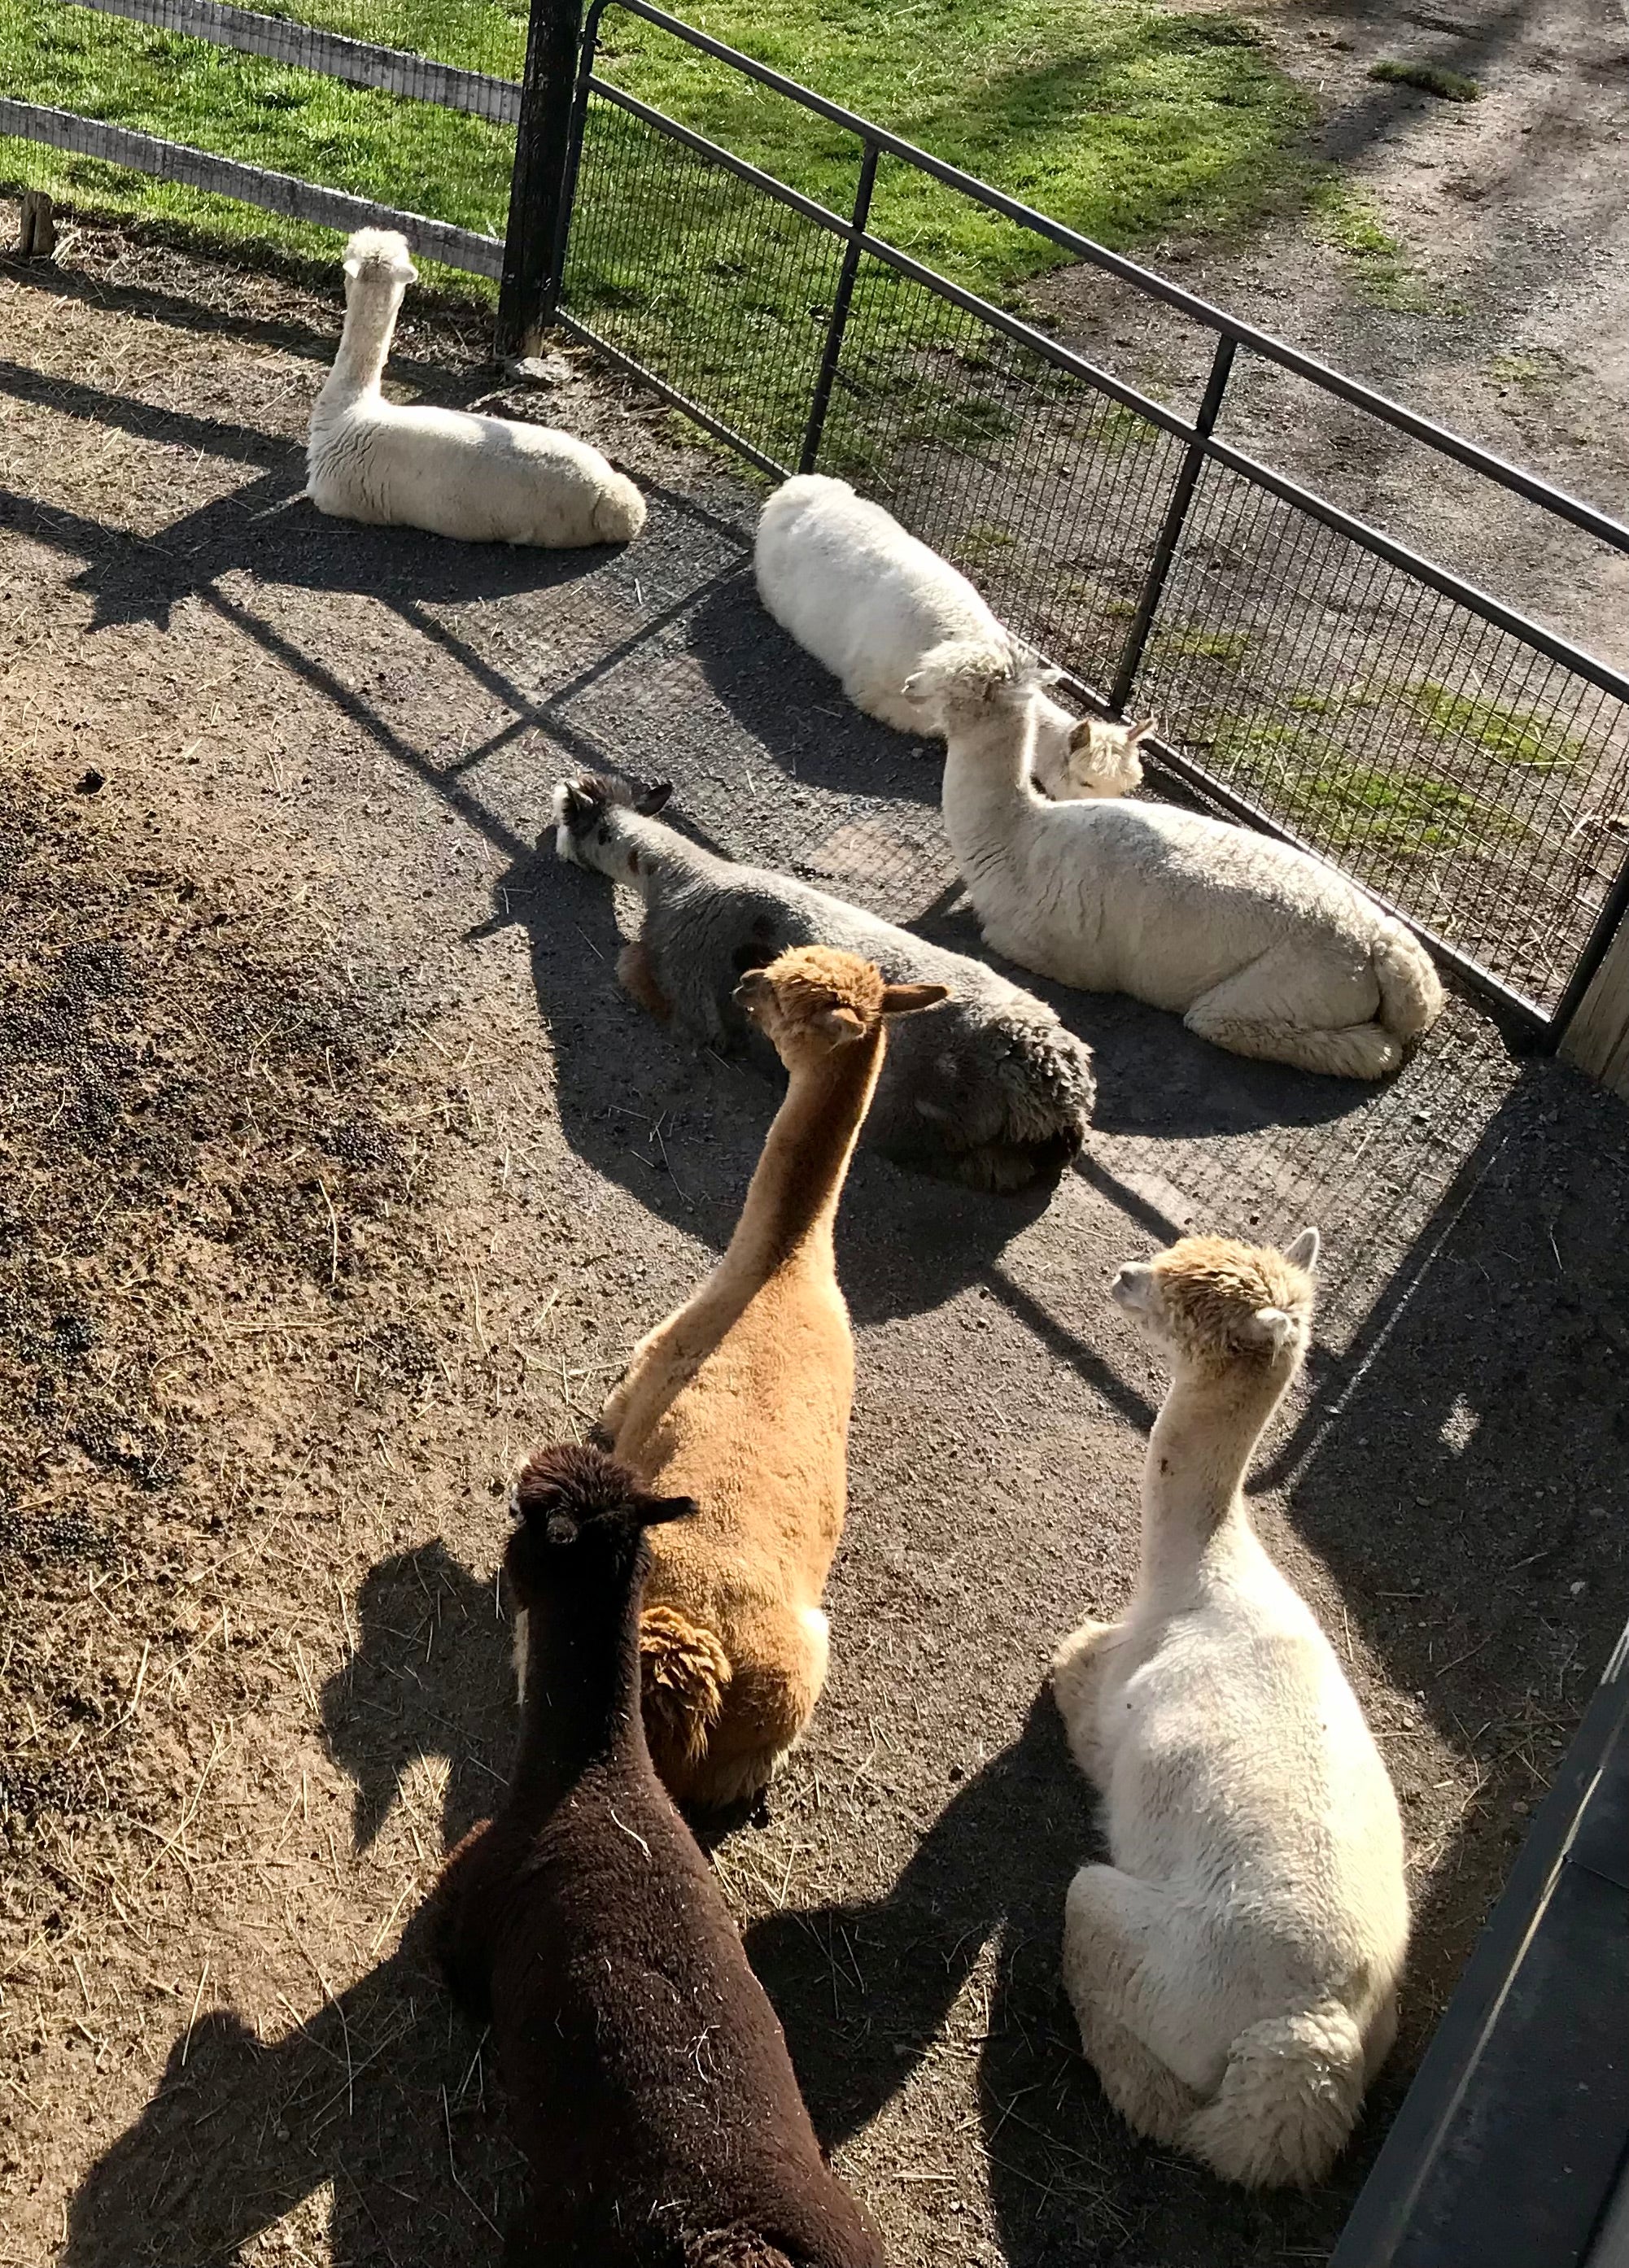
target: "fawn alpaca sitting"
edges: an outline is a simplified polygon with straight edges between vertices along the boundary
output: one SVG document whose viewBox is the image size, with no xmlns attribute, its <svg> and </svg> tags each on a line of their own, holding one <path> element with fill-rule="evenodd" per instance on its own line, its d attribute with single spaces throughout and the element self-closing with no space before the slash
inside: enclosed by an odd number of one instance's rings
<svg viewBox="0 0 1629 2268">
<path fill-rule="evenodd" d="M 887 984 L 869 962 L 823 947 L 801 947 L 742 977 L 738 997 L 785 1062 L 790 1078 L 728 1250 L 701 1290 L 641 1342 L 601 1415 L 601 1438 L 648 1485 L 692 1495 L 703 1507 L 697 1520 L 656 1539 L 642 1627 L 646 1727 L 658 1771 L 679 1800 L 720 1807 L 761 1792 L 807 1722 L 825 1681 L 829 1627 L 820 1602 L 844 1520 L 853 1358 L 848 1313 L 836 1276 L 832 1226 L 851 1158 L 883 1060 L 888 1020 L 932 1006 L 947 996 L 941 984 Z"/>
<path fill-rule="evenodd" d="M 1219 820 L 1158 804 L 1117 801 L 1051 803 L 1028 780 L 1039 681 L 1032 662 L 1007 644 L 943 646 L 905 687 L 948 726 L 942 808 L 954 853 L 989 944 L 1026 967 L 1085 990 L 1120 991 L 1183 1015 L 1186 1027 L 1224 1049 L 1330 1074 L 1375 1079 L 1397 1068 L 1406 1045 L 1429 1028 L 1442 1010 L 1443 990 L 1427 954 L 1405 929 L 1347 879 L 1294 847 Z"/>
<path fill-rule="evenodd" d="M 384 399 L 380 384 L 406 286 L 416 277 L 404 238 L 394 232 L 363 229 L 350 237 L 345 254 L 346 315 L 336 360 L 313 409 L 307 450 L 308 494 L 322 512 L 365 523 L 414 526 L 453 539 L 567 548 L 630 541 L 644 526 L 646 507 L 637 488 L 590 445 L 556 429 L 431 406 L 402 407 Z"/>
<path fill-rule="evenodd" d="M 858 497 L 848 482 L 815 474 L 790 478 L 769 498 L 761 517 L 755 553 L 758 590 L 768 612 L 796 641 L 841 680 L 844 692 L 859 709 L 903 733 L 943 735 L 944 723 L 929 706 L 908 702 L 899 688 L 938 646 L 949 640 L 1001 641 L 1006 635 L 975 585 L 874 502 Z M 1036 784 L 1058 800 L 1124 796 L 1134 790 L 1143 777 L 1138 747 L 1153 725 L 1074 718 L 1042 691 L 1037 693 L 1033 763 Z"/>
<path fill-rule="evenodd" d="M 518 2268 L 881 2268 L 881 2244 L 871 2223 L 822 2161 L 773 2010 L 752 1971 L 707 1863 L 655 1778 L 639 1709 L 638 1613 L 652 1528 L 694 1514 L 689 1500 L 649 1496 L 629 1472 L 593 1449 L 567 1447 L 543 1451 L 521 1474 L 505 1573 L 524 1612 L 530 1665 L 519 1751 L 504 1811 L 472 1832 L 447 1863 L 436 1893 L 438 1934 L 448 1981 L 474 2021 L 490 2026 L 511 2113 L 531 2170 L 530 2199 L 510 2232 L 504 2259 Z"/>
<path fill-rule="evenodd" d="M 1354 1696 L 1319 1624 L 1256 1538 L 1241 1490 L 1257 1438 L 1302 1364 L 1308 1343 L 1319 1238 L 1308 1229 L 1283 1254 L 1216 1239 L 1190 1239 L 1117 1276 L 1114 1292 L 1170 1364 L 1174 1380 L 1151 1436 L 1145 1469 L 1141 1564 L 1131 1602 L 1120 1624 L 1085 1623 L 1056 1653 L 1053 1687 L 1076 1759 L 1102 1791 L 1112 1864 L 1084 1867 L 1066 1896 L 1063 1970 L 1085 2046 L 1111 2101 L 1136 2128 L 1247 2186 L 1319 2181 L 1351 2134 L 1368 2082 L 1390 2049 L 1409 1926 L 1401 1825 L 1394 1790 Z"/>
</svg>

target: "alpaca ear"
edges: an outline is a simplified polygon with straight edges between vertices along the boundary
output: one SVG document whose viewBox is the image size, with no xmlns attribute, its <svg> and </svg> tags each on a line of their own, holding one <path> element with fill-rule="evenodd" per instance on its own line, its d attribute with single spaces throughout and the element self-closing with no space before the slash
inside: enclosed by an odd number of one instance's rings
<svg viewBox="0 0 1629 2268">
<path fill-rule="evenodd" d="M 641 1498 L 638 1501 L 638 1515 L 641 1526 L 647 1527 L 694 1517 L 701 1508 L 695 1499 L 686 1495 L 669 1498 Z"/>
<path fill-rule="evenodd" d="M 926 671 L 919 670 L 908 678 L 901 688 L 902 697 L 914 704 L 921 705 L 932 697 L 932 688 L 924 682 L 928 674 Z"/>
<path fill-rule="evenodd" d="M 1072 751 L 1090 750 L 1093 739 L 1093 718 L 1082 718 L 1074 725 L 1069 736 L 1069 745 Z"/>
<path fill-rule="evenodd" d="M 812 1020 L 813 1027 L 829 1036 L 836 1045 L 848 1043 L 862 1035 L 866 1028 L 863 1020 L 854 1010 L 844 1005 L 837 1005 L 820 1012 Z"/>
<path fill-rule="evenodd" d="M 1131 748 L 1139 746 L 1144 739 L 1154 733 L 1157 728 L 1157 718 L 1152 715 L 1134 722 L 1124 722 L 1121 727 L 1126 746 Z"/>
<path fill-rule="evenodd" d="M 661 780 L 648 784 L 635 799 L 633 808 L 639 815 L 654 816 L 667 806 L 672 792 L 672 781 Z"/>
<path fill-rule="evenodd" d="M 1119 1268 L 1111 1287 L 1112 1295 L 1118 1304 L 1134 1313 L 1146 1313 L 1151 1308 L 1154 1270 L 1150 1263 L 1128 1263 Z"/>
<path fill-rule="evenodd" d="M 951 997 L 949 987 L 933 983 L 887 984 L 882 994 L 881 1012 L 885 1018 L 902 1016 L 936 1007 Z"/>
<path fill-rule="evenodd" d="M 567 778 L 557 783 L 554 792 L 555 815 L 557 823 L 573 825 L 581 823 L 595 808 L 595 799 L 577 779 Z"/>
<path fill-rule="evenodd" d="M 1286 1258 L 1308 1273 L 1316 1272 L 1321 1254 L 1321 1237 L 1316 1226 L 1309 1226 L 1301 1232 L 1286 1249 Z"/>
</svg>

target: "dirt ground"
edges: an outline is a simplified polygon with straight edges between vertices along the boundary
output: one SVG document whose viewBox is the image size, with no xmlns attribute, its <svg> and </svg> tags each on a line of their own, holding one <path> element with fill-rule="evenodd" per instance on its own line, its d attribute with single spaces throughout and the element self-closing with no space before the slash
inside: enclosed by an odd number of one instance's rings
<svg viewBox="0 0 1629 2268">
<path fill-rule="evenodd" d="M 1150 253 L 1147 264 L 1210 300 L 1618 518 L 1629 518 L 1629 468 L 1620 438 L 1629 383 L 1629 253 L 1622 183 L 1629 155 L 1629 19 L 1612 0 L 1432 0 L 1400 9 L 1367 0 L 1314 0 L 1262 11 L 1258 24 L 1273 58 L 1316 96 L 1323 117 L 1309 151 L 1338 171 L 1338 206 L 1285 217 L 1242 244 L 1170 241 Z M 1629 560 L 1303 383 L 1247 356 L 1237 366 L 1218 432 L 1622 668 L 1629 656 Z M 1085 266 L 1059 272 L 1037 295 L 1069 336 L 1127 379 L 1190 410 L 1198 406 L 1214 338 Z M 1476 80 L 1481 99 L 1464 104 L 1367 77 L 1380 60 L 1437 63 Z"/>
<path fill-rule="evenodd" d="M 217 2262 L 495 2265 L 518 2175 L 487 2061 L 427 1969 L 413 1917 L 444 1850 L 500 1789 L 512 1729 L 498 1565 L 507 1475 L 529 1447 L 584 1428 L 634 1336 L 686 1292 L 727 1236 L 774 1101 L 766 1085 L 658 1031 L 615 990 L 609 894 L 534 849 L 554 777 L 589 756 L 676 779 L 675 810 L 712 841 L 792 865 L 966 946 L 922 754 L 851 713 L 757 610 L 745 568 L 752 495 L 580 365 L 531 406 L 595 436 L 647 486 L 651 527 L 626 556 L 505 556 L 323 521 L 299 500 L 303 423 L 337 327 L 335 300 L 87 231 L 55 273 L 0 267 L 0 848 L 6 1169 L 0 1192 L 0 1693 L 6 1863 L 0 1874 L 0 2263 L 111 2268 Z M 1623 1359 L 1629 1344 L 1624 1109 L 1458 1004 L 1395 1085 L 1371 1094 L 1221 1057 L 1131 1003 L 1055 996 L 1099 1053 L 1101 1113 L 1088 1156 L 1046 1206 L 973 1199 L 861 1155 L 844 1204 L 839 1256 L 860 1340 L 851 1520 L 832 1586 L 832 1683 L 763 1826 L 729 1835 L 715 1857 L 829 2145 L 885 2226 L 895 2262 L 1202 2268 L 1324 2257 L 1624 1615 Z M 1419 1923 L 1400 2045 L 1353 2152 L 1316 2194 L 1252 2202 L 1128 2136 L 1080 2058 L 1056 1975 L 1062 1891 L 1095 1832 L 1041 1678 L 1057 1636 L 1124 1600 L 1135 1561 L 1137 1471 L 1160 1380 L 1104 1295 L 1111 1269 L 1193 1226 L 1282 1238 L 1312 1219 L 1328 1244 L 1318 1346 L 1258 1476 L 1260 1520 L 1346 1657 L 1403 1793 Z M 404 333 L 396 374 L 436 399 L 482 399 L 476 333 L 419 320 Z"/>
</svg>

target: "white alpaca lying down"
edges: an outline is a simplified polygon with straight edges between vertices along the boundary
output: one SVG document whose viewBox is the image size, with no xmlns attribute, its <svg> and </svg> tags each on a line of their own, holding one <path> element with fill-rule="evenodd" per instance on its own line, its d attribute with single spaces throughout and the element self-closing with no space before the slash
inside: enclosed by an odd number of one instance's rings
<svg viewBox="0 0 1629 2268">
<path fill-rule="evenodd" d="M 988 944 L 1024 967 L 1086 990 L 1120 992 L 1181 1014 L 1189 1028 L 1229 1050 L 1330 1074 L 1376 1079 L 1398 1066 L 1405 1044 L 1432 1027 L 1444 1005 L 1441 985 L 1424 948 L 1356 885 L 1307 853 L 1239 826 L 1168 806 L 1131 801 L 1049 802 L 1028 779 L 1039 696 L 1037 668 L 1006 639 L 999 647 L 959 642 L 943 646 L 908 682 L 906 693 L 946 725 L 948 738 L 942 806 L 952 848 Z"/>
<path fill-rule="evenodd" d="M 1196 2155 L 1222 2176 L 1250 2186 L 1317 2182 L 1351 2134 L 1367 2085 L 1390 2048 L 1409 1926 L 1401 1826 L 1392 1785 L 1330 1644 L 1254 1535 L 1241 1490 L 1257 1438 L 1305 1358 L 1319 1240 L 1309 1229 L 1284 1253 L 1195 1238 L 1119 1272 L 1114 1292 L 1170 1364 L 1174 1381 L 1150 1440 L 1144 1474 L 1142 1561 L 1131 1602 L 1119 1624 L 1084 1623 L 1054 1657 L 1054 1690 L 1075 1758 L 1100 1789 L 1113 1864 L 1087 1866 L 1076 1875 L 1065 1904 L 1064 1970 L 1086 2050 L 1115 2106 L 1143 2133 Z"/>
<path fill-rule="evenodd" d="M 756 547 L 756 582 L 767 611 L 794 639 L 841 680 L 845 695 L 863 711 L 904 733 L 939 735 L 944 727 L 931 706 L 905 701 L 900 688 L 934 649 L 950 639 L 1001 642 L 1007 636 L 974 585 L 876 504 L 859 497 L 846 482 L 824 476 L 800 475 L 772 494 L 762 513 Z M 1034 777 L 1049 794 L 1060 799 L 1127 795 L 1143 777 L 1137 746 L 1152 726 L 1076 718 L 1043 693 L 1038 694 Z"/>
<path fill-rule="evenodd" d="M 451 538 L 565 548 L 630 541 L 644 526 L 646 507 L 637 488 L 592 446 L 558 430 L 436 407 L 400 407 L 383 398 L 380 384 L 406 285 L 416 278 L 404 238 L 394 232 L 364 229 L 350 237 L 344 259 L 347 310 L 338 355 L 313 409 L 307 449 L 308 495 L 324 512 L 366 523 L 415 526 Z"/>
</svg>

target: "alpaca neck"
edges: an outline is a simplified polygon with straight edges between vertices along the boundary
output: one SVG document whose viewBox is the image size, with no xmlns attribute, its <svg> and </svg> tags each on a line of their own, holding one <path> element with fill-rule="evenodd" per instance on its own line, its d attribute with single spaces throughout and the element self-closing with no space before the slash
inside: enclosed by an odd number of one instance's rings
<svg viewBox="0 0 1629 2268">
<path fill-rule="evenodd" d="M 405 288 L 405 283 L 367 277 L 353 280 L 348 296 L 345 319 L 335 361 L 318 399 L 317 416 L 345 407 L 365 394 L 377 393 L 390 349 Z"/>
<path fill-rule="evenodd" d="M 660 820 L 635 814 L 624 814 L 620 818 L 619 833 L 623 843 L 635 850 L 638 864 L 634 883 L 646 905 L 665 887 L 689 882 L 718 882 L 729 863 L 692 843 Z"/>
<path fill-rule="evenodd" d="M 645 1749 L 640 1703 L 639 1621 L 642 1581 L 638 1572 L 625 1592 L 586 1601 L 573 1586 L 533 1601 L 527 1610 L 524 1717 L 519 1750 L 511 1784 L 510 1808 L 537 1820 L 544 1815 L 594 1766 L 638 1757 Z"/>
<path fill-rule="evenodd" d="M 753 1286 L 795 1257 L 814 1257 L 830 1264 L 836 1211 L 863 1121 L 875 1088 L 886 1049 L 886 1031 L 880 1022 L 872 1031 L 814 1062 L 792 1065 L 786 1094 L 770 1130 L 736 1230 L 719 1272 L 739 1289 L 744 1280 Z"/>
<path fill-rule="evenodd" d="M 1294 1375 L 1294 1368 L 1272 1371 L 1232 1370 L 1216 1378 L 1182 1373 L 1175 1380 L 1153 1429 L 1146 1458 L 1142 1498 L 1141 1588 L 1169 1601 L 1188 1594 L 1209 1555 L 1250 1526 L 1242 1491 L 1255 1447 Z"/>
<path fill-rule="evenodd" d="M 1040 799 L 1030 778 L 1037 712 L 1033 700 L 1020 712 L 1003 708 L 971 726 L 955 729 L 948 738 L 943 793 L 943 812 L 952 846 L 964 873 L 1005 847 L 1017 823 Z"/>
</svg>

